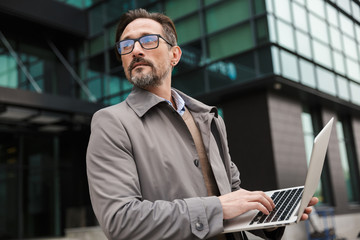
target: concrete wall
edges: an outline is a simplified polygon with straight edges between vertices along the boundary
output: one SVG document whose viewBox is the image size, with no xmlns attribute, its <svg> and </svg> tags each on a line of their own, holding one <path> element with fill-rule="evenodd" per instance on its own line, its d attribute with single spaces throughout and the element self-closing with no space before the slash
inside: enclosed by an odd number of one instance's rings
<svg viewBox="0 0 360 240">
<path fill-rule="evenodd" d="M 271 130 L 271 133 L 273 148 L 277 177 L 278 187 L 281 188 L 304 185 L 307 170 L 307 166 L 304 141 L 304 137 L 302 129 L 302 122 L 301 117 L 302 111 L 302 107 L 300 103 L 296 101 L 270 93 L 268 94 L 268 105 Z"/>
<path fill-rule="evenodd" d="M 358 162 L 359 172 L 360 170 L 360 118 L 356 117 L 353 117 L 352 120 L 352 126 L 354 137 L 355 152 Z"/>
</svg>

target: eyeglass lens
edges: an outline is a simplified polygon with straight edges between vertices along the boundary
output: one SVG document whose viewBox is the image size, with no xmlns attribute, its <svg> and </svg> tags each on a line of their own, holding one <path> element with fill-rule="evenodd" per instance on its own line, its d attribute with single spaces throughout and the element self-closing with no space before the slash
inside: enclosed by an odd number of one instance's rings
<svg viewBox="0 0 360 240">
<path fill-rule="evenodd" d="M 124 40 L 120 42 L 119 43 L 119 47 L 118 49 L 120 54 L 126 54 L 130 53 L 133 49 L 136 41 L 139 41 L 140 45 L 145 49 L 153 49 L 157 47 L 158 47 L 159 41 L 159 36 L 155 35 L 147 35 L 138 39 L 134 39 Z"/>
</svg>

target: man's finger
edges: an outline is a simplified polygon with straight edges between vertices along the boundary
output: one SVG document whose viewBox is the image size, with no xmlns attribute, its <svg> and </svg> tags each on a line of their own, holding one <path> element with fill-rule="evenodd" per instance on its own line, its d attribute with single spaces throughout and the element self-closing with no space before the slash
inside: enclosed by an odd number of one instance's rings
<svg viewBox="0 0 360 240">
<path fill-rule="evenodd" d="M 272 199 L 264 193 L 262 192 L 255 192 L 249 196 L 248 200 L 252 202 L 257 202 L 263 205 L 269 212 L 273 210 L 275 206 Z"/>
<path fill-rule="evenodd" d="M 316 205 L 319 201 L 320 200 L 316 197 L 312 197 L 312 199 L 310 201 L 308 206 L 312 206 Z"/>
</svg>

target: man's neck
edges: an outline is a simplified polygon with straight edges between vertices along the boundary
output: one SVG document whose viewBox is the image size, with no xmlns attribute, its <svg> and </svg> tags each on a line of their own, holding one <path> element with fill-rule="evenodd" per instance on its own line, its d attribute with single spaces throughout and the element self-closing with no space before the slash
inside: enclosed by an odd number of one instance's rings
<svg viewBox="0 0 360 240">
<path fill-rule="evenodd" d="M 155 87 L 150 87 L 146 89 L 148 91 L 154 94 L 171 102 L 175 109 L 176 109 L 176 105 L 172 97 L 171 92 L 171 84 L 166 84 L 166 82 L 165 81 L 162 85 Z"/>
</svg>

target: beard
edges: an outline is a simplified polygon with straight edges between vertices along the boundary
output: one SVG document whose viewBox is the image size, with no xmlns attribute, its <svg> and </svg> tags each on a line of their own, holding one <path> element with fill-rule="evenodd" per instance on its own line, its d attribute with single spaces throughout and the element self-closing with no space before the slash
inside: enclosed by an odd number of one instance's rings
<svg viewBox="0 0 360 240">
<path fill-rule="evenodd" d="M 167 69 L 162 73 L 157 70 L 152 62 L 152 61 L 144 59 L 145 58 L 134 58 L 130 64 L 128 68 L 128 74 L 129 74 L 128 78 L 129 82 L 136 86 L 140 88 L 146 89 L 150 87 L 157 87 L 161 85 L 162 84 L 165 77 L 170 71 L 170 67 Z M 150 67 L 151 71 L 148 73 L 144 73 L 143 71 L 143 67 L 141 66 L 135 69 L 133 75 L 133 66 L 135 63 L 139 63 L 139 62 L 143 63 Z"/>
</svg>

